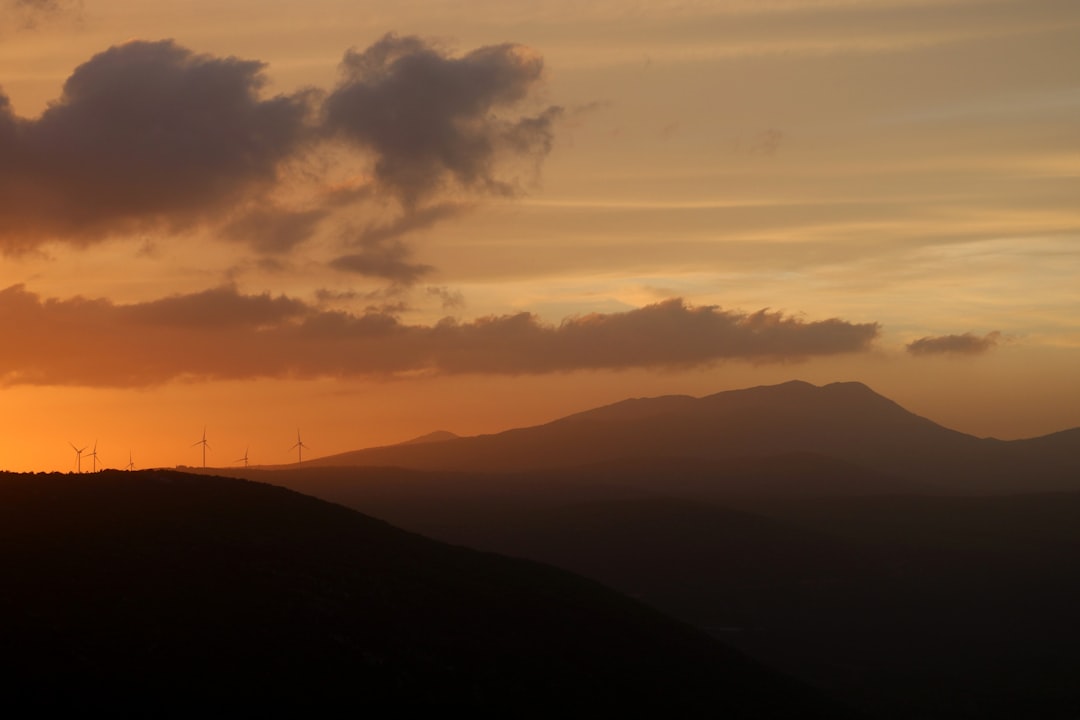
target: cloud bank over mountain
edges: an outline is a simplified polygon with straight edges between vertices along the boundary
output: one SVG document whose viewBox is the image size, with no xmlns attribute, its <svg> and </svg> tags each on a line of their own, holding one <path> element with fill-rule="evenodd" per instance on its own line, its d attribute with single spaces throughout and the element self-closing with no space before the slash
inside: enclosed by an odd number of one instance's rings
<svg viewBox="0 0 1080 720">
<path fill-rule="evenodd" d="M 694 367 L 730 360 L 776 362 L 868 350 L 880 331 L 876 323 L 857 324 L 838 319 L 807 321 L 774 312 L 741 313 L 712 306 L 693 307 L 678 299 L 626 311 L 570 317 L 555 326 L 527 312 L 460 322 L 449 319 L 430 325 L 408 325 L 389 312 L 374 311 L 358 314 L 322 309 L 298 299 L 267 294 L 244 295 L 231 286 L 125 306 L 105 299 L 44 299 L 19 285 L 0 291 L 0 333 L 17 339 L 0 358 L 0 382 L 7 384 L 142 387 L 178 380 L 384 376 L 416 374 L 537 374 L 580 370 Z"/>
</svg>

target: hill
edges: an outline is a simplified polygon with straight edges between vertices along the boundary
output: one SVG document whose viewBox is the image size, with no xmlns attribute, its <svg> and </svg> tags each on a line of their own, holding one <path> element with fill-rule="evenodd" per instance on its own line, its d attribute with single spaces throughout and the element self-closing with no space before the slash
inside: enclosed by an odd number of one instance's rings
<svg viewBox="0 0 1080 720">
<path fill-rule="evenodd" d="M 697 632 L 594 583 L 550 567 L 445 545 L 398 529 L 348 509 L 276 487 L 238 480 L 161 471 L 67 475 L 0 475 L 0 560 L 5 572 L 5 592 L 0 595 L 0 643 L 5 647 L 2 681 L 8 701 L 32 701 L 38 707 L 184 714 L 208 707 L 255 712 L 303 712 L 413 705 L 469 706 L 516 714 L 587 708 L 644 708 L 677 713 L 706 710 L 736 717 L 830 716 L 839 709 Z"/>
</svg>

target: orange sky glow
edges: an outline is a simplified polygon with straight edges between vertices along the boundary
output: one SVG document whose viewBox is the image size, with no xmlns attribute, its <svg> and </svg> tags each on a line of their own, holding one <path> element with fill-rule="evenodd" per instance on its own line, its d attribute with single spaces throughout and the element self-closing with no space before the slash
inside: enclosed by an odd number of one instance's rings
<svg viewBox="0 0 1080 720">
<path fill-rule="evenodd" d="M 471 435 L 536 423 L 631 396 L 706 393 L 797 378 L 817 383 L 855 380 L 944 425 L 982 436 L 1025 437 L 1080 425 L 1080 21 L 1075 0 L 683 0 L 670 2 L 250 0 L 0 0 L 0 470 L 72 470 L 75 445 L 94 445 L 109 467 L 199 465 L 204 426 L 212 465 L 287 463 L 298 427 L 313 457 L 402 440 L 440 429 Z"/>
</svg>

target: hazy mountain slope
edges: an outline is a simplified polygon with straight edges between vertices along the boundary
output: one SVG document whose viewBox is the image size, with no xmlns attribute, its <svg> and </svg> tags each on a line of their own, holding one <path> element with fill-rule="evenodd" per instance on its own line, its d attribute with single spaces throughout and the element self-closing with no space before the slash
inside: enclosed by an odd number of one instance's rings
<svg viewBox="0 0 1080 720">
<path fill-rule="evenodd" d="M 1080 627 L 1072 620 L 1080 599 L 1080 494 L 973 497 L 838 495 L 819 497 L 796 491 L 725 496 L 743 508 L 739 512 L 705 502 L 658 495 L 688 489 L 653 476 L 651 497 L 626 469 L 615 465 L 571 471 L 489 476 L 382 468 L 325 468 L 265 473 L 262 477 L 351 504 L 446 541 L 541 560 L 587 575 L 707 630 L 764 661 L 833 692 L 875 716 L 969 718 L 1030 716 L 1063 718 L 1080 711 L 1080 691 L 1071 679 L 1080 673 Z"/>
<path fill-rule="evenodd" d="M 528 511 L 582 502 L 619 499 L 669 497 L 730 503 L 752 498 L 915 492 L 923 486 L 822 456 L 802 453 L 778 456 L 724 460 L 676 459 L 621 460 L 579 467 L 511 473 L 481 473 L 414 470 L 390 467 L 326 467 L 290 466 L 275 470 L 257 468 L 208 471 L 282 486 L 361 510 L 394 524 L 429 534 L 471 524 L 473 515 L 485 517 L 502 512 Z"/>
<path fill-rule="evenodd" d="M 108 473 L 89 475 L 0 475 L 0 558 L 5 574 L 5 592 L 0 595 L 0 641 L 5 650 L 1 677 L 8 699 L 32 700 L 39 707 L 142 709 L 170 715 L 207 707 L 273 712 L 418 703 L 480 706 L 515 713 L 532 709 L 649 707 L 659 711 L 702 710 L 757 718 L 777 713 L 827 716 L 837 710 L 688 628 L 590 582 L 547 567 L 443 545 L 336 506 L 283 489 L 241 481 L 168 472 Z"/>
<path fill-rule="evenodd" d="M 487 527 L 474 526 L 453 539 L 549 562 L 594 577 L 676 615 L 695 622 L 762 659 L 830 689 L 874 714 L 902 717 L 1070 717 L 1080 713 L 1080 689 L 1073 680 L 1080 671 L 1080 627 L 1073 621 L 1080 598 L 1080 493 L 989 498 L 885 497 L 839 498 L 764 503 L 757 509 L 768 517 L 681 501 L 661 500 L 583 504 L 491 519 Z"/>
</svg>

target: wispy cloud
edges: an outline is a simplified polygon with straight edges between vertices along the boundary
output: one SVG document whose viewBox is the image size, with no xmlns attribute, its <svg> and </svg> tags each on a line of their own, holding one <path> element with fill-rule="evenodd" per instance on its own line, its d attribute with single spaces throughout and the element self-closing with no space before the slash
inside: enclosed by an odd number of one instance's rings
<svg viewBox="0 0 1080 720">
<path fill-rule="evenodd" d="M 21 30 L 33 30 L 42 25 L 67 17 L 79 17 L 82 7 L 82 0 L 0 0 L 0 31 L 6 26 L 11 26 Z"/>
</svg>

